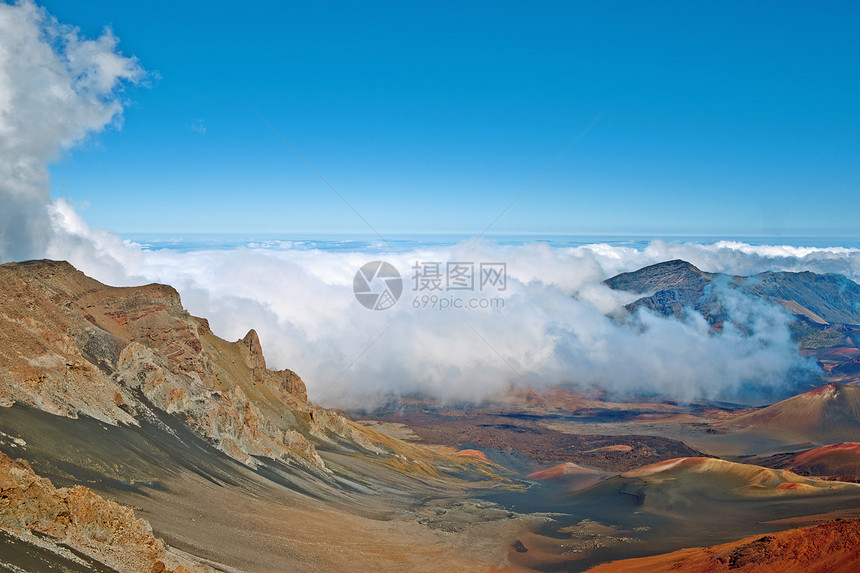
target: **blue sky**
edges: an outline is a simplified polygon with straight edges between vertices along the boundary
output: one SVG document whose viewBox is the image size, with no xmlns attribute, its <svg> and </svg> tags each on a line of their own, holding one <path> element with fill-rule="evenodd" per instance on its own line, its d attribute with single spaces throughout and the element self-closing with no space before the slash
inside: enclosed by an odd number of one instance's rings
<svg viewBox="0 0 860 573">
<path fill-rule="evenodd" d="M 494 234 L 781 235 L 857 235 L 860 198 L 860 4 L 768 2 L 488 3 L 206 2 L 42 1 L 55 17 L 93 37 L 110 25 L 126 55 L 134 55 L 151 75 L 147 86 L 128 88 L 124 127 L 97 137 L 52 166 L 53 196 L 69 198 L 91 225 L 121 232 L 256 232 L 298 236 L 316 233 L 366 233 L 370 230 L 255 114 L 262 115 L 381 233 L 479 233 L 597 117 L 602 117 L 492 228 Z"/>
</svg>

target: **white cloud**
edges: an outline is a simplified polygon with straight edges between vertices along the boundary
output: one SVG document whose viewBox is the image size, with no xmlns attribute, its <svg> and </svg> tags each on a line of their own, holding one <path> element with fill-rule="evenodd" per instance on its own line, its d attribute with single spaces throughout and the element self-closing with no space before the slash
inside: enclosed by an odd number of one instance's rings
<svg viewBox="0 0 860 573">
<path fill-rule="evenodd" d="M 788 316 L 779 308 L 730 290 L 720 293 L 734 319 L 750 328 L 748 332 L 729 325 L 716 335 L 700 316 L 681 321 L 643 313 L 637 321 L 618 321 L 605 316 L 635 297 L 609 290 L 601 281 L 611 275 L 684 254 L 693 259 L 722 260 L 721 267 L 740 260 L 740 268 L 774 268 L 767 250 L 748 253 L 731 246 L 654 243 L 642 251 L 603 245 L 554 250 L 542 244 L 503 247 L 481 242 L 472 250 L 463 245 L 374 255 L 288 248 L 242 248 L 224 251 L 143 251 L 81 227 L 75 227 L 107 256 L 93 256 L 84 249 L 68 253 L 73 263 L 107 282 L 124 283 L 154 280 L 176 285 L 191 312 L 208 317 L 217 334 L 236 340 L 252 327 L 259 331 L 271 366 L 295 369 L 307 380 L 311 397 L 340 405 L 359 403 L 378 394 L 424 392 L 447 399 L 485 399 L 513 385 L 543 387 L 554 384 L 596 385 L 618 393 L 655 393 L 679 399 L 732 398 L 752 387 L 780 391 L 796 373 L 811 373 L 812 366 L 800 356 L 788 333 Z M 410 270 L 415 261 L 506 261 L 510 275 L 504 309 L 472 310 L 415 310 L 410 303 L 418 293 L 411 291 Z M 369 311 L 354 300 L 351 287 L 355 270 L 372 258 L 382 258 L 394 264 L 408 281 L 401 301 L 389 311 Z M 858 253 L 845 251 L 842 266 L 857 268 Z"/>
<path fill-rule="evenodd" d="M 14 5 L 0 3 L 0 206 L 0 261 L 34 256 L 43 250 L 51 235 L 47 207 L 50 201 L 50 186 L 47 164 L 65 150 L 79 143 L 90 135 L 119 124 L 122 116 L 122 103 L 118 95 L 123 83 L 137 81 L 143 74 L 135 59 L 122 56 L 117 50 L 115 37 L 108 31 L 94 41 L 81 38 L 76 29 L 62 25 L 31 1 L 26 0 Z"/>
</svg>

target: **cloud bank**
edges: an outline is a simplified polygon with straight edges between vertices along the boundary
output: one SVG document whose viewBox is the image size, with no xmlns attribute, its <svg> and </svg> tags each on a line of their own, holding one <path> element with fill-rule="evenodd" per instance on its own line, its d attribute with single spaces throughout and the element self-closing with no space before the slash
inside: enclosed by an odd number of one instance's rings
<svg viewBox="0 0 860 573">
<path fill-rule="evenodd" d="M 644 312 L 625 320 L 615 318 L 636 295 L 609 290 L 601 281 L 615 273 L 637 269 L 648 264 L 684 256 L 708 270 L 757 272 L 784 268 L 823 271 L 836 266 L 854 278 L 860 268 L 860 251 L 825 249 L 792 254 L 737 244 L 678 244 L 654 242 L 642 250 L 597 244 L 573 248 L 552 248 L 542 243 L 503 247 L 492 243 L 401 250 L 378 254 L 320 249 L 244 247 L 227 250 L 143 250 L 132 245 L 106 242 L 118 263 L 108 265 L 85 250 L 65 254 L 76 265 L 106 282 L 129 284 L 135 276 L 176 285 L 191 313 L 208 317 L 216 333 L 231 340 L 240 338 L 251 328 L 258 329 L 271 367 L 296 369 L 308 384 L 310 397 L 333 406 L 369 405 L 389 395 L 419 393 L 447 400 L 480 400 L 492 398 L 511 388 L 540 389 L 555 385 L 604 389 L 616 395 L 657 395 L 683 400 L 714 399 L 751 399 L 795 390 L 797 382 L 816 380 L 817 367 L 799 354 L 787 328 L 791 318 L 782 309 L 728 288 L 718 293 L 737 327 L 727 323 L 723 331 L 715 334 L 702 317 L 692 314 L 685 322 Z M 423 294 L 412 290 L 410 270 L 416 261 L 506 261 L 509 274 L 507 290 L 497 294 L 504 302 L 504 308 L 468 309 L 415 308 L 414 301 Z M 381 258 L 398 267 L 406 280 L 403 297 L 392 309 L 370 311 L 356 301 L 352 291 L 354 272 L 366 262 Z M 82 243 L 94 232 L 81 225 Z"/>
<path fill-rule="evenodd" d="M 779 391 L 795 378 L 813 375 L 814 368 L 797 354 L 782 310 L 734 292 L 723 293 L 724 303 L 744 329 L 729 327 L 715 335 L 700 316 L 681 321 L 643 313 L 634 320 L 612 319 L 633 296 L 613 291 L 601 284 L 605 277 L 680 257 L 706 270 L 745 275 L 768 270 L 834 272 L 860 279 L 860 251 L 849 249 L 819 249 L 723 242 L 704 245 L 655 241 L 642 250 L 602 243 L 561 249 L 538 243 L 508 247 L 486 242 L 445 247 L 414 247 L 373 254 L 359 251 L 307 249 L 288 244 L 186 252 L 144 249 L 109 232 L 90 228 L 66 201 L 51 199 L 47 164 L 83 140 L 122 121 L 121 86 L 141 79 L 142 71 L 134 59 L 121 56 L 109 31 L 94 41 L 81 38 L 77 31 L 59 24 L 30 1 L 12 6 L 0 3 L 0 223 L 0 261 L 41 257 L 64 259 L 105 283 L 123 285 L 157 281 L 177 286 L 189 311 L 209 318 L 216 334 L 238 340 L 252 327 L 259 331 L 270 366 L 295 370 L 306 380 L 311 398 L 339 406 L 364 404 L 391 394 L 422 393 L 449 400 L 482 400 L 513 388 L 542 388 L 557 384 L 603 387 L 611 392 L 656 394 L 678 399 L 733 398 L 752 388 Z M 509 288 L 498 294 L 505 307 L 480 310 L 414 308 L 409 273 L 415 261 L 506 262 Z M 406 290 L 398 305 L 386 311 L 371 311 L 358 304 L 352 292 L 354 274 L 361 265 L 376 258 L 392 262 L 406 277 Z"/>
</svg>

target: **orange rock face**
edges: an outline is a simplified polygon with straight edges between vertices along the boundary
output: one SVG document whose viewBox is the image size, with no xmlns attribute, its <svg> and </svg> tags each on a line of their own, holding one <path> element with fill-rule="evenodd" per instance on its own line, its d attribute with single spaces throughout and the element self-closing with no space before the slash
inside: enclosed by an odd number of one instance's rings
<svg viewBox="0 0 860 573">
<path fill-rule="evenodd" d="M 177 415 L 228 455 L 248 465 L 256 465 L 254 456 L 291 459 L 315 470 L 327 471 L 312 442 L 341 440 L 375 451 L 364 433 L 341 416 L 308 405 L 304 382 L 291 370 L 268 370 L 258 335 L 252 329 L 243 339 L 231 343 L 214 335 L 205 319 L 193 317 L 183 309 L 178 293 L 170 286 L 154 284 L 137 287 L 110 287 L 88 277 L 65 262 L 35 261 L 0 265 L 0 407 L 19 402 L 62 416 L 87 415 L 107 423 L 137 425 L 139 417 L 152 407 Z"/>
<path fill-rule="evenodd" d="M 768 535 L 751 537 L 731 543 L 711 547 L 686 549 L 663 555 L 618 561 L 601 565 L 590 569 L 590 573 L 639 573 L 663 571 L 686 573 L 733 571 L 748 573 L 756 572 L 805 573 L 824 573 L 851 572 L 860 570 L 860 520 L 841 521 L 837 520 L 814 526 L 794 529 Z"/>
</svg>

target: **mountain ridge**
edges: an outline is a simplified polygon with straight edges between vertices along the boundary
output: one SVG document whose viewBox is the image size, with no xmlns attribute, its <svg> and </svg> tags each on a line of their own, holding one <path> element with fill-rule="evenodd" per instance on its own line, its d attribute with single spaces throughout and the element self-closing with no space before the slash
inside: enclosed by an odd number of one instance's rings
<svg viewBox="0 0 860 573">
<path fill-rule="evenodd" d="M 625 306 L 626 312 L 633 313 L 643 309 L 665 316 L 685 320 L 691 312 L 700 314 L 716 332 L 727 323 L 732 323 L 744 330 L 748 325 L 735 323 L 729 294 L 735 293 L 782 307 L 792 318 L 789 325 L 792 337 L 803 351 L 817 356 L 828 381 L 860 383 L 860 369 L 850 356 L 829 351 L 836 349 L 860 350 L 860 285 L 841 275 L 828 273 L 769 271 L 747 276 L 738 276 L 706 272 L 686 261 L 676 259 L 651 265 L 605 279 L 604 284 L 614 290 L 625 291 L 642 296 Z"/>
<path fill-rule="evenodd" d="M 253 329 L 239 341 L 229 342 L 214 335 L 207 320 L 192 316 L 182 306 L 180 296 L 172 286 L 153 284 L 135 287 L 109 287 L 85 275 L 65 261 L 29 261 L 0 265 L 0 391 L 0 404 L 7 406 L 19 401 L 54 414 L 72 417 L 85 414 L 110 424 L 138 425 L 140 416 L 150 416 L 151 406 L 184 417 L 191 426 L 227 454 L 248 465 L 256 465 L 255 456 L 289 460 L 327 471 L 313 444 L 341 441 L 368 452 L 381 453 L 368 437 L 371 433 L 336 414 L 308 403 L 304 382 L 291 370 L 268 370 L 258 335 Z"/>
<path fill-rule="evenodd" d="M 738 276 L 705 272 L 687 261 L 676 259 L 647 266 L 635 271 L 619 274 L 603 281 L 609 288 L 641 294 L 652 293 L 627 305 L 629 312 L 644 307 L 662 314 L 683 317 L 685 308 L 691 307 L 707 317 L 721 318 L 716 297 L 712 291 L 718 284 L 780 303 L 794 314 L 811 318 L 816 322 L 860 325 L 860 285 L 841 275 L 829 273 L 770 271 L 748 276 Z"/>
</svg>

